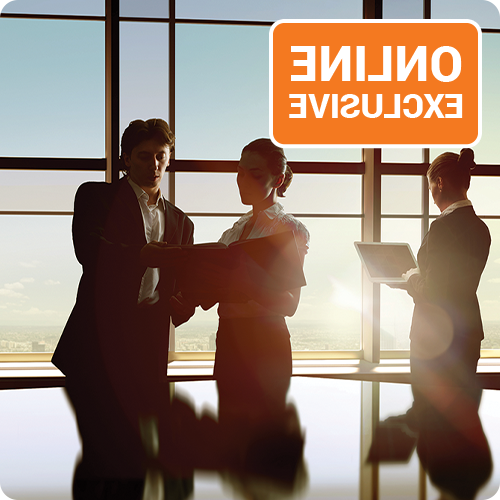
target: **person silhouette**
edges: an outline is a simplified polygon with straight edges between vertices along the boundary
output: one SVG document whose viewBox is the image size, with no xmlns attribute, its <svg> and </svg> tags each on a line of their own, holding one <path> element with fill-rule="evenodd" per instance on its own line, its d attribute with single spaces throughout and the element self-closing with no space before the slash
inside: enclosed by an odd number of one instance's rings
<svg viewBox="0 0 500 500">
<path fill-rule="evenodd" d="M 246 302 L 220 302 L 218 307 L 219 323 L 216 339 L 216 348 L 214 372 L 219 392 L 219 418 L 223 421 L 227 413 L 243 413 L 247 415 L 285 412 L 286 396 L 292 371 L 290 336 L 284 316 L 292 316 L 296 311 L 300 297 L 300 288 L 280 291 L 267 288 L 252 280 L 252 270 L 248 267 L 246 274 L 238 276 L 238 281 L 234 285 L 250 299 Z M 304 225 L 294 217 L 286 213 L 277 198 L 283 196 L 293 177 L 282 148 L 277 147 L 270 139 L 262 138 L 253 141 L 243 148 L 238 167 L 237 182 L 242 203 L 252 206 L 252 210 L 243 216 L 229 229 L 224 232 L 219 241 L 227 245 L 237 241 L 266 237 L 280 232 L 293 231 L 302 265 L 309 246 L 309 233 Z"/>
<path fill-rule="evenodd" d="M 484 333 L 476 291 L 488 257 L 491 239 L 488 227 L 475 213 L 467 194 L 471 178 L 470 172 L 475 166 L 473 150 L 466 148 L 459 155 L 454 153 L 443 153 L 434 160 L 426 172 L 432 197 L 442 214 L 432 223 L 421 245 L 418 255 L 418 268 L 409 271 L 403 275 L 407 283 L 407 291 L 413 298 L 415 303 L 410 335 L 410 358 L 414 404 L 411 412 L 428 406 L 419 402 L 426 399 L 427 387 L 441 388 L 440 395 L 436 391 L 430 392 L 436 398 L 444 397 L 449 386 L 465 388 L 472 405 L 479 405 L 481 391 L 476 380 L 476 370 Z"/>
<path fill-rule="evenodd" d="M 157 417 L 160 438 L 168 424 L 170 399 L 168 385 L 162 378 L 166 373 L 170 321 L 177 325 L 186 321 L 195 311 L 176 291 L 176 270 L 185 259 L 177 245 L 193 243 L 194 225 L 186 215 L 161 195 L 160 182 L 168 166 L 175 138 L 167 123 L 162 119 L 133 120 L 123 133 L 121 147 L 125 177 L 113 183 L 86 182 L 77 190 L 73 222 L 73 239 L 76 255 L 83 268 L 76 302 L 51 361 L 66 375 L 66 391 L 75 412 L 82 443 L 82 456 L 74 475 L 73 494 L 75 499 L 97 498 L 141 498 L 147 458 L 140 434 L 140 419 Z"/>
</svg>

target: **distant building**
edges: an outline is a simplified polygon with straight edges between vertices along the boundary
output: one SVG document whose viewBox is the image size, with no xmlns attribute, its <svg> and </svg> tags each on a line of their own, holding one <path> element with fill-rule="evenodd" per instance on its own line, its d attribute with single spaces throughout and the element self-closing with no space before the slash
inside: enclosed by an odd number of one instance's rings
<svg viewBox="0 0 500 500">
<path fill-rule="evenodd" d="M 209 335 L 209 341 L 208 350 L 211 351 L 215 351 L 216 349 L 215 333 L 213 333 Z"/>
<path fill-rule="evenodd" d="M 41 342 L 36 341 L 32 341 L 32 352 L 45 352 L 46 348 L 46 344 L 45 341 L 39 341 Z"/>
</svg>

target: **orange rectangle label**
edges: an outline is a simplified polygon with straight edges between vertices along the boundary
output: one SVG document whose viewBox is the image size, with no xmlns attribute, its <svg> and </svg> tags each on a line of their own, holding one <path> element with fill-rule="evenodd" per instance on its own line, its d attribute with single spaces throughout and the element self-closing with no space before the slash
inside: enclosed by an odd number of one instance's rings
<svg viewBox="0 0 500 500">
<path fill-rule="evenodd" d="M 366 21 L 282 20 L 272 26 L 270 34 L 270 131 L 272 140 L 281 146 L 295 147 L 391 147 L 472 146 L 479 141 L 481 133 L 481 30 L 473 21 Z"/>
</svg>

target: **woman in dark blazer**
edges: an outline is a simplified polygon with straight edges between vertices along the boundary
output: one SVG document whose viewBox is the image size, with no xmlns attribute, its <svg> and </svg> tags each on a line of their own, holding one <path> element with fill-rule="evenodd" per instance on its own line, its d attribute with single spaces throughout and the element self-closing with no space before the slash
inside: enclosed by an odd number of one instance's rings
<svg viewBox="0 0 500 500">
<path fill-rule="evenodd" d="M 459 388 L 467 394 L 473 404 L 479 404 L 480 394 L 475 375 L 484 333 L 476 291 L 487 260 L 491 240 L 489 231 L 485 223 L 477 217 L 467 196 L 471 176 L 470 171 L 475 167 L 473 150 L 463 148 L 460 155 L 453 153 L 443 153 L 432 162 L 427 173 L 429 188 L 435 203 L 441 211 L 441 215 L 432 223 L 418 253 L 418 269 L 409 270 L 404 276 L 407 280 L 407 291 L 413 297 L 415 304 L 410 335 L 411 342 L 410 355 L 414 397 L 414 409 L 430 405 L 419 406 L 420 400 L 431 401 L 431 407 L 447 405 L 446 397 L 453 393 L 452 388 Z"/>
</svg>

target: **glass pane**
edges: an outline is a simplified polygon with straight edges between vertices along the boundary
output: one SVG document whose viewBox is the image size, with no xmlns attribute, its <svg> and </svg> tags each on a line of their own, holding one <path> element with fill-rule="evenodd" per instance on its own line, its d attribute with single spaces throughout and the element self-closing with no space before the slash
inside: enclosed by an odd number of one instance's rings
<svg viewBox="0 0 500 500">
<path fill-rule="evenodd" d="M 200 307 L 197 308 L 194 316 L 186 323 L 175 329 L 175 352 L 198 351 L 215 351 L 215 342 L 218 325 L 217 305 L 207 311 L 203 311 Z"/>
<path fill-rule="evenodd" d="M 431 216 L 437 216 L 441 213 L 439 209 L 435 204 L 434 202 L 431 194 L 429 194 L 429 212 Z"/>
<path fill-rule="evenodd" d="M 0 211 L 72 211 L 73 207 L 75 194 L 78 186 L 87 181 L 105 181 L 105 172 L 69 171 L 40 171 L 18 170 L 0 170 Z"/>
<path fill-rule="evenodd" d="M 231 0 L 182 0 L 176 2 L 176 14 L 177 18 L 196 19 L 208 19 L 274 21 L 281 19 L 305 18 L 314 19 L 362 19 L 362 0 L 351 0 L 347 2 L 333 2 L 329 0 L 315 0 L 307 2 L 300 0 L 276 0 L 272 1 L 262 0 L 254 0 L 250 2 L 235 2 Z"/>
<path fill-rule="evenodd" d="M 422 149 L 416 148 L 382 148 L 382 162 L 395 163 L 421 163 L 423 160 L 422 153 L 423 155 Z"/>
<path fill-rule="evenodd" d="M 402 3 L 401 0 L 383 0 L 383 19 L 423 19 L 424 12 L 423 1 L 421 0 L 406 0 Z"/>
<path fill-rule="evenodd" d="M 475 212 L 479 215 L 500 215 L 500 177 L 492 177 L 472 176 L 471 183 L 467 196 L 472 201 Z"/>
<path fill-rule="evenodd" d="M 304 270 L 308 284 L 303 289 L 298 310 L 292 318 L 287 318 L 294 350 L 360 350 L 361 326 L 361 267 L 353 242 L 361 238 L 361 219 L 327 219 L 303 218 L 302 222 L 306 225 L 311 235 L 310 249 L 305 261 Z M 215 307 L 206 312 L 199 309 L 190 321 L 176 330 L 176 350 L 214 350 L 218 319 Z M 236 219 L 230 218 L 194 217 L 196 242 L 217 241 L 223 231 L 232 225 Z"/>
<path fill-rule="evenodd" d="M 381 238 L 383 242 L 403 242 L 409 244 L 415 258 L 416 258 L 422 241 L 421 228 L 421 219 L 395 219 L 382 219 L 382 231 Z"/>
<path fill-rule="evenodd" d="M 39 351 L 52 352 L 56 346 L 63 328 L 73 307 L 81 271 L 81 267 L 74 255 L 71 234 L 71 226 L 72 218 L 68 216 L 0 216 L 0 232 L 3 236 L 4 243 L 0 248 L 0 273 L 2 280 L 0 287 L 0 309 L 2 319 L 0 329 L 0 352 L 26 352 Z"/>
<path fill-rule="evenodd" d="M 288 189 L 284 198 L 277 198 L 289 213 L 334 213 L 343 214 L 350 213 L 361 214 L 362 179 L 361 175 L 305 174 L 295 174 L 291 185 Z M 240 200 L 235 173 L 192 173 L 176 172 L 176 204 L 183 210 L 187 212 L 246 213 L 252 207 L 243 205 Z"/>
<path fill-rule="evenodd" d="M 300 303 L 296 314 L 287 320 L 294 350 L 360 350 L 361 330 L 361 266 L 353 242 L 361 239 L 361 219 L 334 219 L 302 218 L 302 222 L 306 225 L 311 235 L 310 248 L 305 260 L 304 268 L 307 284 L 302 290 Z"/>
<path fill-rule="evenodd" d="M 194 242 L 195 244 L 211 242 L 218 242 L 224 231 L 232 227 L 235 222 L 240 218 L 238 217 L 204 217 L 191 217 L 191 220 L 195 223 Z"/>
<path fill-rule="evenodd" d="M 315 174 L 295 174 L 291 185 L 287 190 L 284 198 L 277 199 L 285 207 L 286 212 L 306 214 L 313 213 L 358 214 L 362 213 L 362 175 Z"/>
<path fill-rule="evenodd" d="M 500 349 L 500 220 L 485 220 L 490 230 L 492 240 L 489 257 L 478 288 L 478 297 L 481 309 L 481 313 L 485 335 L 482 345 L 482 349 Z"/>
<path fill-rule="evenodd" d="M 200 159 L 239 159 L 242 148 L 254 138 L 268 136 L 268 27 L 204 26 L 179 25 L 177 29 L 176 78 L 176 127 L 177 145 L 176 158 Z"/>
<path fill-rule="evenodd" d="M 498 84 L 500 77 L 500 68 L 498 64 L 498 60 L 500 49 L 500 33 L 496 34 L 483 34 L 482 86 L 483 84 L 482 99 L 482 138 L 478 145 L 474 147 L 476 162 L 486 164 L 496 164 L 500 163 L 500 148 L 498 120 L 498 116 L 500 112 L 500 96 L 498 92 Z M 500 17 L 497 10 L 497 27 L 500 27 Z M 492 6 L 487 1 L 482 3 Z"/>
<path fill-rule="evenodd" d="M 500 215 L 500 200 L 498 196 L 500 188 L 500 178 L 487 176 L 472 176 L 470 187 L 468 191 L 467 196 L 472 202 L 474 209 L 477 214 L 482 216 L 491 215 Z M 431 195 L 429 195 L 429 206 L 431 215 L 439 215 L 440 211 L 434 203 Z"/>
<path fill-rule="evenodd" d="M 177 143 L 176 158 L 193 159 L 239 159 L 243 147 L 257 137 L 269 137 L 269 27 L 195 25 L 178 25 L 176 35 L 176 129 Z M 314 161 L 361 161 L 361 149 L 296 150 L 291 148 L 285 151 L 289 160 Z"/>
<path fill-rule="evenodd" d="M 396 289 L 392 289 L 385 285 L 381 285 L 381 306 L 380 317 L 381 339 L 381 349 L 386 350 L 394 349 L 398 350 L 405 349 L 409 349 L 409 335 L 413 310 L 413 300 L 404 290 Z M 416 259 L 421 240 L 421 221 L 413 219 L 382 219 L 382 241 L 387 242 L 405 242 L 409 243 Z"/>
<path fill-rule="evenodd" d="M 382 175 L 382 214 L 422 214 L 422 176 L 387 175 Z"/>
<path fill-rule="evenodd" d="M 0 80 L 3 95 L 0 128 L 1 143 L 0 156 L 67 157 L 104 157 L 104 141 L 105 133 L 104 111 L 105 86 L 104 77 L 104 23 L 91 21 L 62 21 L 1 18 L 0 23 L 0 65 L 2 69 Z"/>
<path fill-rule="evenodd" d="M 168 98 L 169 94 L 168 63 L 168 25 L 161 23 L 137 23 L 121 22 L 120 27 L 120 134 L 127 127 L 130 122 L 136 119 L 162 118 L 168 122 L 169 118 Z"/>
<path fill-rule="evenodd" d="M 500 70 L 497 62 L 500 49 L 500 34 L 483 34 L 482 87 L 482 136 L 480 141 L 477 145 L 473 147 L 475 154 L 475 161 L 479 164 L 498 164 L 500 161 L 500 141 L 498 141 L 499 132 L 498 127 L 498 116 L 500 112 L 500 96 L 498 92 L 498 83 L 500 76 Z M 432 148 L 430 151 L 430 157 L 431 161 L 437 156 L 443 152 L 450 151 L 459 153 L 461 148 Z M 483 4 L 495 8 L 485 1 Z"/>
<path fill-rule="evenodd" d="M 410 341 L 409 337 L 414 304 L 412 299 L 404 290 L 392 289 L 382 284 L 381 289 L 381 327 L 381 350 L 408 350 L 410 347 Z"/>
<path fill-rule="evenodd" d="M 39 14 L 48 15 L 71 15 L 94 16 L 105 16 L 105 0 L 74 0 L 70 1 L 66 0 L 17 0 L 8 2 L 1 11 L 3 13 Z"/>
<path fill-rule="evenodd" d="M 361 175 L 313 174 L 294 174 L 291 185 L 286 192 L 284 198 L 277 198 L 289 213 L 311 214 L 318 213 L 351 214 L 361 214 L 362 179 Z M 186 212 L 221 212 L 246 213 L 252 208 L 241 203 L 236 180 L 236 174 L 228 173 L 207 173 L 175 172 L 175 195 L 176 205 Z"/>
<path fill-rule="evenodd" d="M 236 173 L 194 173 L 176 172 L 175 176 L 176 188 L 176 205 L 184 211 L 187 212 L 244 213 L 248 212 L 252 208 L 241 203 L 238 188 L 236 182 Z"/>
<path fill-rule="evenodd" d="M 432 0 L 431 5 L 431 17 L 434 19 L 468 19 L 473 20 L 483 28 L 496 28 L 500 27 L 500 13 L 492 2 L 481 0 Z"/>
<path fill-rule="evenodd" d="M 142 0 L 139 2 L 136 0 L 120 0 L 120 16 L 127 17 L 137 17 L 160 18 L 169 18 L 169 0 Z"/>
</svg>

